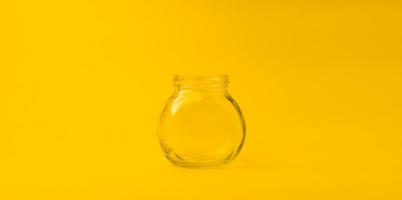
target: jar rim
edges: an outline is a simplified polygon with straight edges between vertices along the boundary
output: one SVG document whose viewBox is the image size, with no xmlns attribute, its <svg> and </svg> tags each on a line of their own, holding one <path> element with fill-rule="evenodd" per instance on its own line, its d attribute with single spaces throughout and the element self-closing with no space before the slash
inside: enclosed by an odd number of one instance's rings
<svg viewBox="0 0 402 200">
<path fill-rule="evenodd" d="M 229 79 L 227 74 L 223 74 L 195 75 L 187 75 L 177 74 L 173 76 L 173 81 L 175 86 L 227 86 L 229 82 Z"/>
</svg>

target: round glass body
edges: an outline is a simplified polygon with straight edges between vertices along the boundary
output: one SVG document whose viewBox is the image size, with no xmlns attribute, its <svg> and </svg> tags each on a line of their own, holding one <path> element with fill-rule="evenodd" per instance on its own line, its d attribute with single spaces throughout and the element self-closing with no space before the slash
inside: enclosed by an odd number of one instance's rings
<svg viewBox="0 0 402 200">
<path fill-rule="evenodd" d="M 213 166 L 226 163 L 234 159 L 240 151 L 244 142 L 245 136 L 245 124 L 243 116 L 238 105 L 227 91 L 228 81 L 227 75 L 209 76 L 185 76 L 175 75 L 174 80 L 175 91 L 168 101 L 161 115 L 158 130 L 158 135 L 161 147 L 166 157 L 173 163 L 180 166 Z"/>
</svg>

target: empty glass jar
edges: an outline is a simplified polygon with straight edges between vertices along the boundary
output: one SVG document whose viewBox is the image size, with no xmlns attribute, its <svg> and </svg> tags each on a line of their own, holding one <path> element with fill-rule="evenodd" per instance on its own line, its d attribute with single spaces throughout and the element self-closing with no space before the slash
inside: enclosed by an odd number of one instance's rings
<svg viewBox="0 0 402 200">
<path fill-rule="evenodd" d="M 245 138 L 245 122 L 239 107 L 227 91 L 228 79 L 228 75 L 206 76 L 187 76 L 175 75 L 174 80 L 175 91 L 168 101 L 161 115 L 158 130 L 158 135 L 161 147 L 166 157 L 173 163 L 180 166 L 213 166 L 226 163 L 232 160 L 237 156 L 241 149 Z"/>
</svg>

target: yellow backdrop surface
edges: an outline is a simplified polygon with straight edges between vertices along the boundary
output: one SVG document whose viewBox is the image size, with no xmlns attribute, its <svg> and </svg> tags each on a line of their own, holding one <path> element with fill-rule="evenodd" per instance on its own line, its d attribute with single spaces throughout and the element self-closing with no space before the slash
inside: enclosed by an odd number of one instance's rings
<svg viewBox="0 0 402 200">
<path fill-rule="evenodd" d="M 0 199 L 261 199 L 402 199 L 402 1 L 253 1 L 125 1 L 121 0 L 107 1 L 83 0 L 53 1 L 49 0 L 31 1 L 0 1 Z M 231 165 L 210 169 L 185 169 L 173 166 L 164 158 L 157 141 L 156 128 L 159 115 L 165 102 L 173 90 L 171 79 L 174 74 L 212 74 L 229 74 L 231 83 L 229 89 L 242 108 L 247 124 L 247 139 L 240 156 Z"/>
</svg>

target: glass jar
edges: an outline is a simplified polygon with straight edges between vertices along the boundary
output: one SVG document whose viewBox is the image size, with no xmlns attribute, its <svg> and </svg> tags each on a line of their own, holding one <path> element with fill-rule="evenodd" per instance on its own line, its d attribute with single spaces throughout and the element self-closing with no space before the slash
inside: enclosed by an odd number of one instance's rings
<svg viewBox="0 0 402 200">
<path fill-rule="evenodd" d="M 234 159 L 240 151 L 244 142 L 245 136 L 245 122 L 241 110 L 235 101 L 230 95 L 227 90 L 228 82 L 228 75 L 204 76 L 186 76 L 176 75 L 173 80 L 175 88 L 175 91 L 168 101 L 161 115 L 158 130 L 158 135 L 161 147 L 166 157 L 173 163 L 180 166 L 192 166 L 199 167 L 220 165 L 228 162 Z"/>
</svg>

